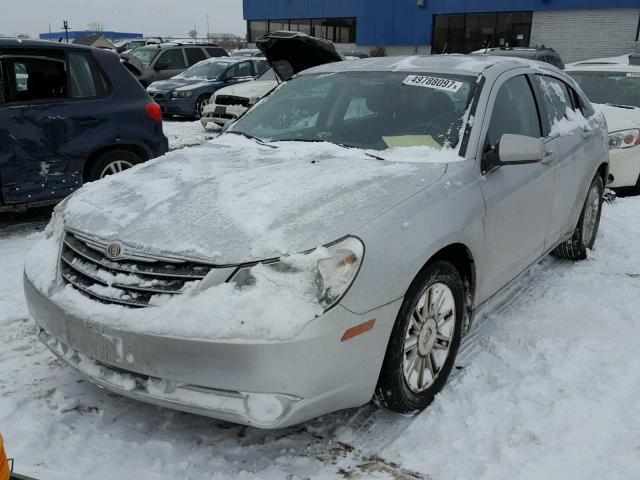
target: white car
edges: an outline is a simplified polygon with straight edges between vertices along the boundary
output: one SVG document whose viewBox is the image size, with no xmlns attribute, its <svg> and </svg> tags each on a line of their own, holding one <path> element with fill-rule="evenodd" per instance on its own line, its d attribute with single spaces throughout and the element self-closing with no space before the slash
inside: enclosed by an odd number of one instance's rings
<svg viewBox="0 0 640 480">
<path fill-rule="evenodd" d="M 223 126 L 238 118 L 249 108 L 254 105 L 262 98 L 274 89 L 279 83 L 273 69 L 269 69 L 253 81 L 229 86 L 216 91 L 211 97 L 209 104 L 204 106 L 202 115 L 200 120 L 205 129 L 209 123 L 214 123 L 218 125 Z"/>
<path fill-rule="evenodd" d="M 594 107 L 605 115 L 608 124 L 610 156 L 610 172 L 607 186 L 618 189 L 623 189 L 624 193 L 640 194 L 640 54 L 632 54 L 623 56 L 589 60 L 569 65 L 566 70 L 582 88 L 593 103 Z"/>
</svg>

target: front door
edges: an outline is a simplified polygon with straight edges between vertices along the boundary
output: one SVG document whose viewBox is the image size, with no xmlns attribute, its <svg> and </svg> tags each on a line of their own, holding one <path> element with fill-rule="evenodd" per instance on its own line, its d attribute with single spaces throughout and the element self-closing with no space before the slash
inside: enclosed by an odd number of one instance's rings
<svg viewBox="0 0 640 480">
<path fill-rule="evenodd" d="M 485 292 L 480 292 L 481 301 L 508 283 L 544 253 L 554 199 L 557 172 L 546 163 L 520 165 L 505 165 L 485 172 L 480 182 L 485 201 L 486 211 L 484 223 L 486 262 Z M 515 134 L 541 138 L 542 134 L 540 117 L 529 79 L 526 75 L 507 74 L 508 78 L 498 81 L 490 95 L 489 108 L 492 112 L 488 126 L 483 126 L 484 144 L 483 153 L 495 149 L 503 134 Z"/>
<path fill-rule="evenodd" d="M 182 48 L 171 48 L 161 53 L 156 61 L 154 65 L 154 81 L 168 79 L 183 72 L 186 68 L 186 62 L 185 55 Z"/>
</svg>

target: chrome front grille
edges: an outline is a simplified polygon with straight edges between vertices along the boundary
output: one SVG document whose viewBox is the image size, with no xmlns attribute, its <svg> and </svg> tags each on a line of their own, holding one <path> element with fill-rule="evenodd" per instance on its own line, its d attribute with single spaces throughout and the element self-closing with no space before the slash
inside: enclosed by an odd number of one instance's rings
<svg viewBox="0 0 640 480">
<path fill-rule="evenodd" d="M 145 307 L 160 303 L 169 296 L 181 293 L 190 282 L 202 280 L 214 266 L 206 264 L 175 260 L 160 260 L 139 256 L 127 256 L 120 261 L 107 258 L 106 253 L 107 245 L 71 232 L 66 232 L 60 256 L 60 270 L 63 281 L 72 286 L 81 293 L 99 302 L 123 305 L 130 307 Z"/>
</svg>

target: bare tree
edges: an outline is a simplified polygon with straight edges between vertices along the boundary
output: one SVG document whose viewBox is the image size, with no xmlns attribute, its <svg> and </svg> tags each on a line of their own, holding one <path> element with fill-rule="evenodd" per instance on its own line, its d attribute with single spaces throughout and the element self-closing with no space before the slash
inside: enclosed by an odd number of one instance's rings
<svg viewBox="0 0 640 480">
<path fill-rule="evenodd" d="M 89 32 L 96 33 L 100 33 L 104 31 L 105 26 L 103 23 L 96 21 L 92 21 L 94 22 L 89 22 L 87 25 L 87 29 Z"/>
<path fill-rule="evenodd" d="M 197 36 L 197 32 L 195 29 L 188 32 L 188 36 L 193 39 L 195 39 Z"/>
</svg>

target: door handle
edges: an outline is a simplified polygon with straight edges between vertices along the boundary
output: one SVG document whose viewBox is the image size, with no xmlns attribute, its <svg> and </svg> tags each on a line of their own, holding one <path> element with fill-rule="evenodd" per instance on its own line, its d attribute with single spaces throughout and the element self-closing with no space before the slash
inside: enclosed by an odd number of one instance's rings
<svg viewBox="0 0 640 480">
<path fill-rule="evenodd" d="M 98 123 L 99 121 L 99 119 L 94 117 L 83 117 L 79 119 L 79 123 L 82 125 L 94 125 Z"/>
<path fill-rule="evenodd" d="M 588 138 L 592 136 L 596 133 L 596 129 L 588 126 L 584 126 L 582 130 L 582 137 L 584 138 Z"/>
</svg>

